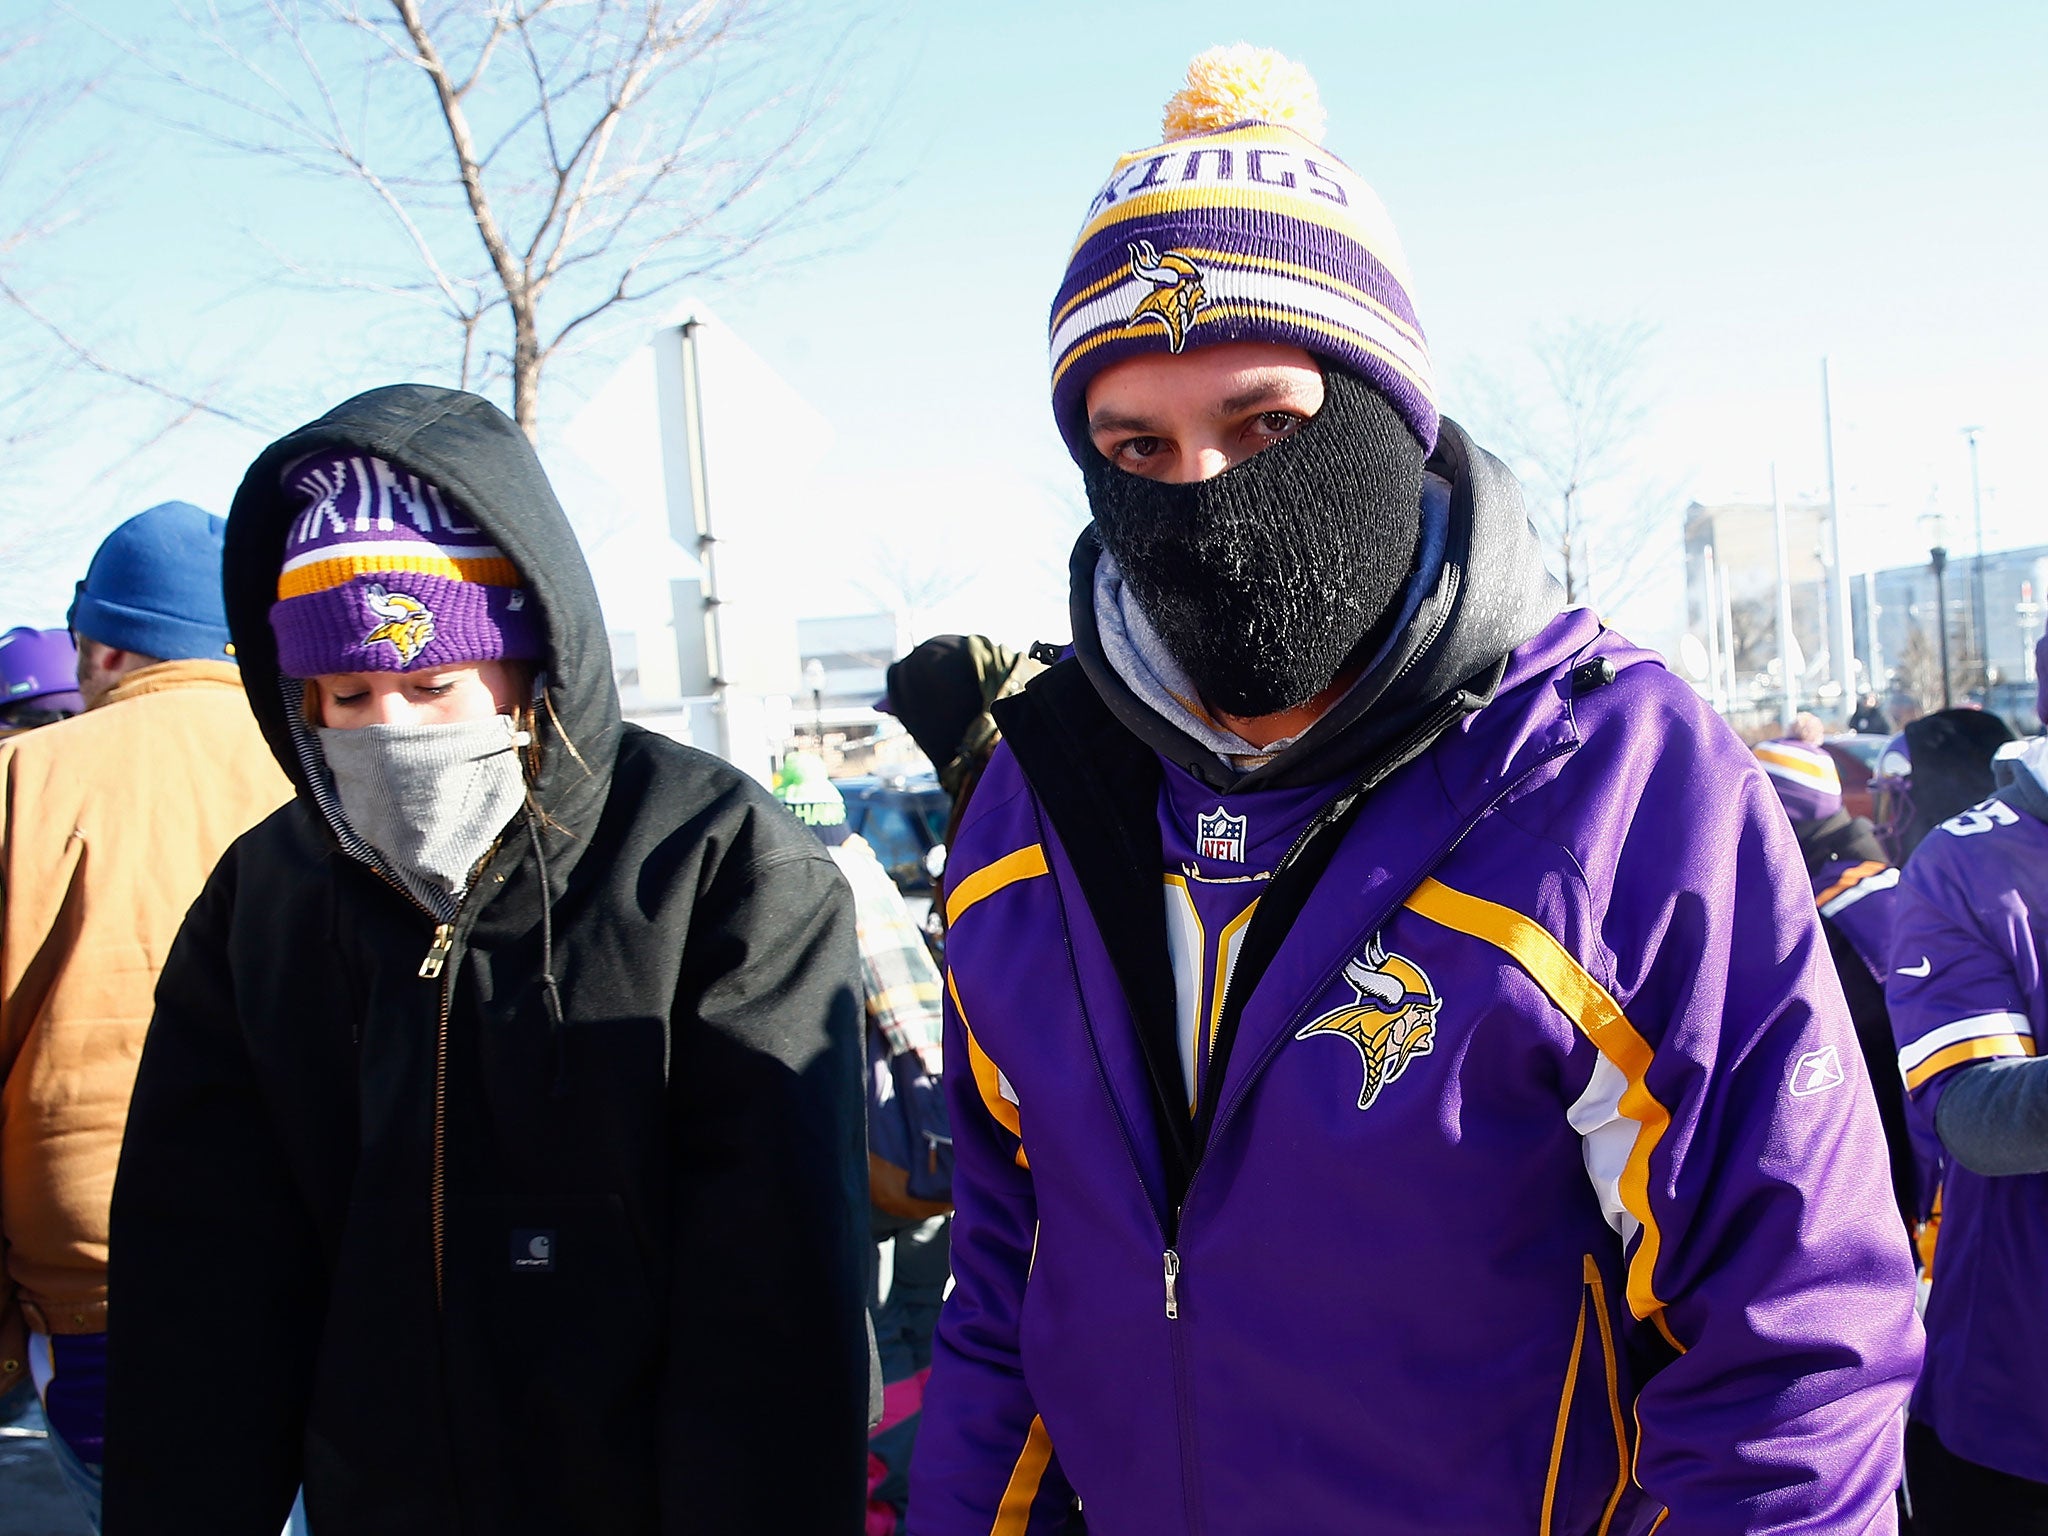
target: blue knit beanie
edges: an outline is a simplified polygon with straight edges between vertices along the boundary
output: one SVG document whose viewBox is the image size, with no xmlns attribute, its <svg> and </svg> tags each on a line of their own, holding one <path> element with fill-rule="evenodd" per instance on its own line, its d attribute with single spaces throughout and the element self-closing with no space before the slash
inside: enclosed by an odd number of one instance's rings
<svg viewBox="0 0 2048 1536">
<path fill-rule="evenodd" d="M 74 633 L 112 647 L 164 660 L 183 659 L 233 660 L 222 587 L 222 560 L 225 520 L 183 502 L 166 502 L 129 518 L 106 538 L 95 553 L 66 620 Z"/>
</svg>

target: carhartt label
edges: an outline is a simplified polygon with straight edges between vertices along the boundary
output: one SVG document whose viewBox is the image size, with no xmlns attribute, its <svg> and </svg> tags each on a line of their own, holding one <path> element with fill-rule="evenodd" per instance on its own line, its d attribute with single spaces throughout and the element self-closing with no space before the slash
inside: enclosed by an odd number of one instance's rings
<svg viewBox="0 0 2048 1536">
<path fill-rule="evenodd" d="M 512 1234 L 511 1251 L 511 1263 L 514 1271 L 543 1273 L 552 1272 L 555 1266 L 555 1232 L 551 1230 L 531 1229 L 515 1229 Z"/>
</svg>

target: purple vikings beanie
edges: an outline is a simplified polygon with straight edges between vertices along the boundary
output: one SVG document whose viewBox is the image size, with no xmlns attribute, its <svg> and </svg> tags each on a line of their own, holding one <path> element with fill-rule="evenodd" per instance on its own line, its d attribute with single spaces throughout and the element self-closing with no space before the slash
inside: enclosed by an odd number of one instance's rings
<svg viewBox="0 0 2048 1536">
<path fill-rule="evenodd" d="M 1135 355 L 1255 340 L 1297 346 L 1346 367 L 1389 401 L 1428 452 L 1436 443 L 1438 412 L 1429 353 L 1413 306 L 1408 268 L 1391 221 L 1372 188 L 1320 144 L 1324 115 L 1313 81 L 1302 67 L 1276 53 L 1241 44 L 1209 50 L 1190 63 L 1186 86 L 1166 103 L 1162 143 L 1123 155 L 1090 205 L 1051 311 L 1050 360 L 1055 416 L 1071 454 L 1085 466 L 1096 454 L 1084 425 L 1086 387 L 1098 371 Z"/>
<path fill-rule="evenodd" d="M 1826 819 L 1842 809 L 1842 790 L 1838 770 L 1832 757 L 1825 751 L 1791 738 L 1762 742 L 1753 749 L 1759 764 L 1769 777 L 1790 820 L 1796 822 Z"/>
<path fill-rule="evenodd" d="M 288 531 L 276 602 L 269 613 L 283 673 L 299 679 L 344 672 L 399 672 L 496 659 L 536 659 L 543 651 L 538 609 L 512 562 L 432 484 L 377 457 L 335 452 L 302 459 L 283 475 L 284 488 L 301 506 Z"/>
</svg>

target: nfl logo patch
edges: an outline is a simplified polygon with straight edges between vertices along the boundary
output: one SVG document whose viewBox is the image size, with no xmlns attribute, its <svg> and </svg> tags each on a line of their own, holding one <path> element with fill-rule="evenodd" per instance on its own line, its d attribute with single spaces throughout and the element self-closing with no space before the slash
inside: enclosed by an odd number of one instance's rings
<svg viewBox="0 0 2048 1536">
<path fill-rule="evenodd" d="M 1197 839 L 1199 856 L 1221 862 L 1244 863 L 1245 856 L 1247 817 L 1231 816 L 1220 804 L 1215 810 L 1198 816 Z"/>
</svg>

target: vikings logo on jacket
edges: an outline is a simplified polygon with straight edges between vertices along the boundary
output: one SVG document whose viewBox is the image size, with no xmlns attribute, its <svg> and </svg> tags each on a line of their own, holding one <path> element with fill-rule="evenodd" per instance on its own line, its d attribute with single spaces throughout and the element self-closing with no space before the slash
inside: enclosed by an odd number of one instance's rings
<svg viewBox="0 0 2048 1536">
<path fill-rule="evenodd" d="M 1319 1015 L 1295 1034 L 1298 1041 L 1326 1033 L 1348 1039 L 1358 1050 L 1364 1066 L 1364 1081 L 1357 1108 L 1368 1110 L 1386 1085 L 1399 1078 L 1414 1057 L 1432 1053 L 1436 1014 L 1441 1005 L 1425 972 L 1403 956 L 1385 954 L 1376 935 L 1364 953 L 1345 965 L 1343 977 L 1353 990 L 1355 1002 Z"/>
</svg>

